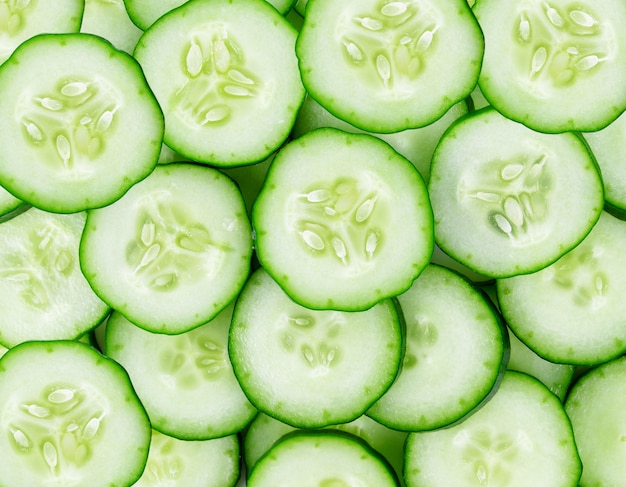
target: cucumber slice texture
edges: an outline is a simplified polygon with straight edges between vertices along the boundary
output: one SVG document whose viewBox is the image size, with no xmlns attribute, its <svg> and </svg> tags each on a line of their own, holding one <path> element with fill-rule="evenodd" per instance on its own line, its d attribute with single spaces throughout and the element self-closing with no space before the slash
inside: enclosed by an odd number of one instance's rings
<svg viewBox="0 0 626 487">
<path fill-rule="evenodd" d="M 308 309 L 292 301 L 262 267 L 253 273 L 236 302 L 229 338 L 229 352 L 235 374 L 248 398 L 260 411 L 298 428 L 315 428 L 351 421 L 362 415 L 389 387 L 397 375 L 402 353 L 402 335 L 397 311 L 391 300 L 386 300 L 364 312 L 348 312 Z"/>
<path fill-rule="evenodd" d="M 0 186 L 0 223 L 6 217 L 16 210 L 20 207 L 24 205 L 24 202 L 10 193 L 4 188 Z"/>
<path fill-rule="evenodd" d="M 186 3 L 189 0 L 161 0 L 157 1 L 151 0 L 124 0 L 124 4 L 130 18 L 135 25 L 140 29 L 144 31 L 148 29 L 153 23 L 165 14 L 174 9 Z"/>
<path fill-rule="evenodd" d="M 626 325 L 624 318 L 626 307 L 623 297 L 626 292 L 626 261 L 623 256 L 623 250 L 626 245 L 626 222 L 603 212 L 599 220 L 588 235 L 581 243 L 550 266 L 534 273 L 498 280 L 496 284 L 498 297 L 503 315 L 511 328 L 522 341 L 539 355 L 553 362 L 583 365 L 598 365 L 626 352 Z"/>
<path fill-rule="evenodd" d="M 96 34 L 110 41 L 116 48 L 132 54 L 137 42 L 143 31 L 136 26 L 130 18 L 124 4 L 123 0 L 85 0 L 84 14 L 82 20 L 80 32 Z"/>
<path fill-rule="evenodd" d="M 550 264 L 576 245 L 586 236 L 600 216 L 604 203 L 602 182 L 595 160 L 580 137 L 572 133 L 556 134 L 539 133 L 504 117 L 492 108 L 485 108 L 455 121 L 439 142 L 433 157 L 429 193 L 435 219 L 435 239 L 441 249 L 466 266 L 487 277 L 504 277 L 536 271 Z"/>
<path fill-rule="evenodd" d="M 208 2 L 189 2 L 163 16 L 148 29 L 140 39 L 134 52 L 166 116 L 165 143 L 189 159 L 217 166 L 237 166 L 261 161 L 281 146 L 289 134 L 304 94 L 294 49 L 297 32 L 273 7 L 263 0 L 216 0 Z"/>
<path fill-rule="evenodd" d="M 626 81 L 626 31 L 622 22 L 626 17 L 626 4 L 621 0 L 571 2 L 567 0 L 553 0 L 549 2 L 508 0 L 480 0 L 473 9 L 485 36 L 485 50 L 479 85 L 488 101 L 507 117 L 542 132 L 593 131 L 606 126 L 626 109 L 626 92 L 622 89 Z"/>
<path fill-rule="evenodd" d="M 626 112 L 608 126 L 595 132 L 587 132 L 582 134 L 589 146 L 596 159 L 603 178 L 606 209 L 622 219 L 626 216 L 626 173 L 623 162 L 626 158 Z"/>
<path fill-rule="evenodd" d="M 189 440 L 206 440 L 234 434 L 243 429 L 254 417 L 256 410 L 248 401 L 234 375 L 228 353 L 228 334 L 233 308 L 231 304 L 211 321 L 190 331 L 175 336 L 148 332 L 132 324 L 118 313 L 113 312 L 107 323 L 105 342 L 106 353 L 125 368 L 150 418 L 153 428 L 167 435 Z"/>
<path fill-rule="evenodd" d="M 363 310 L 386 298 L 392 297 L 407 289 L 429 261 L 433 248 L 432 213 L 424 182 L 413 165 L 384 142 L 370 135 L 348 133 L 332 128 L 321 128 L 310 132 L 284 146 L 274 159 L 252 210 L 252 219 L 256 234 L 256 249 L 260 262 L 293 300 L 307 307 L 319 309 Z"/>
<path fill-rule="evenodd" d="M 8 347 L 30 340 L 74 339 L 94 328 L 109 311 L 109 307 L 94 293 L 80 270 L 78 254 L 79 243 L 86 219 L 84 212 L 67 215 L 48 213 L 35 208 L 31 208 L 0 225 L 0 325 L 0 342 Z"/>
<path fill-rule="evenodd" d="M 238 479 L 240 470 L 239 461 L 239 439 L 234 435 L 210 440 L 196 441 L 188 441 L 166 436 L 153 429 L 147 463 L 143 475 L 132 487 L 151 487 L 165 485 L 192 487 L 233 487 Z"/>
<path fill-rule="evenodd" d="M 95 35 L 81 33 L 73 34 L 39 35 L 23 43 L 0 69 L 0 85 L 3 95 L 0 99 L 0 143 L 4 148 L 0 157 L 0 183 L 17 197 L 47 211 L 70 213 L 109 204 L 126 192 L 130 186 L 147 176 L 156 165 L 162 141 L 163 119 L 159 106 L 149 89 L 138 64 L 132 57 L 112 47 L 110 43 Z"/>
<path fill-rule="evenodd" d="M 502 377 L 508 358 L 508 344 L 504 329 L 492 307 L 480 293 L 461 277 L 445 268 L 430 264 L 407 291 L 397 297 L 405 320 L 406 332 L 406 348 L 400 373 L 390 388 L 367 412 L 370 417 L 394 429 L 409 431 L 430 430 L 452 424 L 471 413 L 488 399 Z"/>
<path fill-rule="evenodd" d="M 74 33 L 79 31 L 84 10 L 84 0 L 62 0 L 46 1 L 22 0 L 20 1 L 4 1 L 0 6 L 0 64 L 6 61 L 19 45 L 30 38 L 43 33 Z"/>
<path fill-rule="evenodd" d="M 88 212 L 87 220 L 80 247 L 80 263 L 85 276 L 98 295 L 114 309 L 139 326 L 156 333 L 182 333 L 211 320 L 235 298 L 248 276 L 252 251 L 252 237 L 250 224 L 242 196 L 233 181 L 215 169 L 205 166 L 186 163 L 159 165 L 149 177 L 132 187 L 130 191 L 114 204 Z"/>
<path fill-rule="evenodd" d="M 305 19 L 296 46 L 303 82 L 309 94 L 333 114 L 364 130 L 386 133 L 428 125 L 442 116 L 449 108 L 469 95 L 477 82 L 484 48 L 482 33 L 465 0 L 413 0 L 399 1 L 377 0 L 316 0 L 307 5 Z"/>
<path fill-rule="evenodd" d="M 623 412 L 625 407 L 626 389 L 626 357 L 620 357 L 591 370 L 581 377 L 573 387 L 565 403 L 565 409 L 571 420 L 576 442 L 583 466 L 583 473 L 579 483 L 580 487 L 611 486 L 620 486 L 626 476 L 626 457 L 624 450 L 626 423 Z"/>
<path fill-rule="evenodd" d="M 478 487 L 487 485 L 495 487 L 576 487 L 581 474 L 581 466 L 570 422 L 559 399 L 536 379 L 521 373 L 507 371 L 498 391 L 486 405 L 466 420 L 452 427 L 433 431 L 409 433 L 406 446 L 405 467 L 406 487 Z"/>
<path fill-rule="evenodd" d="M 338 432 L 298 432 L 287 435 L 270 449 L 268 453 L 260 459 L 252 470 L 247 480 L 247 487 L 274 487 L 278 485 L 297 485 L 303 487 L 355 485 L 366 487 L 397 487 L 398 483 L 392 470 L 384 460 L 364 442 L 351 435 Z"/>
<path fill-rule="evenodd" d="M 35 342 L 21 344 L 9 350 L 0 361 L 0 426 L 5 434 L 0 436 L 0 475 L 3 487 L 43 486 L 48 485 L 107 487 L 113 485 L 130 485 L 140 477 L 147 459 L 150 441 L 150 424 L 143 408 L 133 390 L 127 375 L 119 364 L 103 356 L 90 346 L 74 341 Z"/>
</svg>

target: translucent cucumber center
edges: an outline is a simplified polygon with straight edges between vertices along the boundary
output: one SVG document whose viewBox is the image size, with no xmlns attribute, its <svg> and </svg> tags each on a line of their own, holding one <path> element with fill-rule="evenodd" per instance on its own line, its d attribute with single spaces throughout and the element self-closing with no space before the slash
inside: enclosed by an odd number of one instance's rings
<svg viewBox="0 0 626 487">
<path fill-rule="evenodd" d="M 592 310 L 596 311 L 607 304 L 607 298 L 606 293 L 609 286 L 609 280 L 608 275 L 603 268 L 600 257 L 603 251 L 588 242 L 583 242 L 572 251 L 568 253 L 544 271 L 550 281 L 559 288 L 571 294 L 573 304 L 580 307 L 586 307 Z"/>
<path fill-rule="evenodd" d="M 154 291 L 173 291 L 181 285 L 190 285 L 204 279 L 211 279 L 218 273 L 227 253 L 231 250 L 227 244 L 215 240 L 210 231 L 203 223 L 196 221 L 185 206 L 176 202 L 176 196 L 165 189 L 158 194 L 152 193 L 141 200 L 136 219 L 136 231 L 133 239 L 128 242 L 126 249 L 126 261 L 133 270 L 133 276 L 136 282 Z"/>
<path fill-rule="evenodd" d="M 25 456 L 30 468 L 45 478 L 58 479 L 57 485 L 65 485 L 61 479 L 71 479 L 81 467 L 85 465 L 93 454 L 105 423 L 105 405 L 92 394 L 88 393 L 80 387 L 66 384 L 49 384 L 41 393 L 39 397 L 16 400 L 13 405 L 4 415 L 4 429 L 10 438 L 10 444 L 16 454 Z"/>
<path fill-rule="evenodd" d="M 396 95 L 413 94 L 415 81 L 423 73 L 434 51 L 433 46 L 437 43 L 439 30 L 442 24 L 439 12 L 426 2 L 410 1 L 379 1 L 372 10 L 364 9 L 360 11 L 347 11 L 338 20 L 335 38 L 343 52 L 346 63 L 360 72 L 363 82 L 370 85 L 375 91 L 392 92 Z"/>
<path fill-rule="evenodd" d="M 416 367 L 422 361 L 427 362 L 431 353 L 431 349 L 436 345 L 439 339 L 439 333 L 436 325 L 426 316 L 422 314 L 417 314 L 410 320 L 407 319 L 406 328 L 407 326 L 406 339 L 406 349 L 404 357 L 403 368 L 408 369 Z"/>
<path fill-rule="evenodd" d="M 464 460 L 467 473 L 466 477 L 468 486 L 509 485 L 511 478 L 511 469 L 515 468 L 517 457 L 525 451 L 531 451 L 533 447 L 531 440 L 523 431 L 519 430 L 516 435 L 494 430 L 486 427 L 479 429 L 464 428 L 453 437 L 453 445 L 462 451 L 461 456 Z"/>
<path fill-rule="evenodd" d="M 521 247 L 539 242 L 547 236 L 548 196 L 553 185 L 554 177 L 550 168 L 548 155 L 528 152 L 505 160 L 492 160 L 480 166 L 465 170 L 460 180 L 457 190 L 457 197 L 461 204 L 471 206 L 485 215 L 485 223 L 495 234 L 510 240 L 513 245 Z"/>
<path fill-rule="evenodd" d="M 12 252 L 4 253 L 0 265 L 0 277 L 12 286 L 25 305 L 40 310 L 50 310 L 55 304 L 55 293 L 66 286 L 70 275 L 75 271 L 77 241 L 58 224 L 50 220 L 45 223 L 33 226 L 26 237 L 22 241 L 23 247 L 14 249 Z"/>
<path fill-rule="evenodd" d="M 116 125 L 116 113 L 121 105 L 121 100 L 113 88 L 104 80 L 89 80 L 82 77 L 67 77 L 52 83 L 50 89 L 33 95 L 29 90 L 25 90 L 23 97 L 16 105 L 16 118 L 22 126 L 24 139 L 29 146 L 40 151 L 40 162 L 49 165 L 59 174 L 74 178 L 90 177 L 98 170 L 94 162 L 104 152 L 107 139 L 111 137 Z"/>
<path fill-rule="evenodd" d="M 161 378 L 169 388 L 192 390 L 200 387 L 207 382 L 218 380 L 231 370 L 227 347 L 223 340 L 218 339 L 203 326 L 181 335 L 166 337 L 167 344 L 159 347 L 158 370 Z"/>
<path fill-rule="evenodd" d="M 574 84 L 578 80 L 592 75 L 599 70 L 604 62 L 613 58 L 616 50 L 612 45 L 612 33 L 608 24 L 594 13 L 591 2 L 578 2 L 560 6 L 545 1 L 520 1 L 512 32 L 515 48 L 514 54 L 518 62 L 521 77 L 527 80 L 528 89 L 538 96 L 548 96 L 553 89 Z"/>
<path fill-rule="evenodd" d="M 224 24 L 216 22 L 207 24 L 190 32 L 190 39 L 181 55 L 182 62 L 181 71 L 185 77 L 185 81 L 175 92 L 171 101 L 174 112 L 193 129 L 214 127 L 224 125 L 239 114 L 248 115 L 252 114 L 256 105 L 264 103 L 265 95 L 269 88 L 265 86 L 259 76 L 247 68 L 244 48 L 232 35 Z"/>
<path fill-rule="evenodd" d="M 148 461 L 143 475 L 137 485 L 154 486 L 161 485 L 163 486 L 174 485 L 179 482 L 184 474 L 185 466 L 185 462 L 183 457 L 176 453 L 176 440 L 153 430 Z"/>
<path fill-rule="evenodd" d="M 340 312 L 321 312 L 314 315 L 303 310 L 293 310 L 293 312 L 283 314 L 277 322 L 278 331 L 277 336 L 280 341 L 280 346 L 283 351 L 297 359 L 298 363 L 314 377 L 324 376 L 329 373 L 332 368 L 341 361 L 342 355 L 339 336 L 342 328 L 345 324 L 345 319 Z"/>
<path fill-rule="evenodd" d="M 26 23 L 26 20 L 36 1 L 34 0 L 5 0 L 0 3 L 0 37 L 11 37 L 23 30 Z M 6 59 L 11 52 L 3 52 L 5 49 L 0 49 L 0 60 Z"/>
<path fill-rule="evenodd" d="M 339 264 L 343 269 L 344 273 L 357 275 L 366 272 L 374 266 L 374 261 L 385 245 L 384 229 L 390 211 L 382 182 L 378 176 L 371 172 L 363 171 L 358 178 L 342 178 L 327 182 L 320 182 L 310 187 L 302 194 L 296 195 L 289 210 L 290 226 L 297 235 L 299 241 L 306 251 L 319 258 L 329 259 Z"/>
</svg>

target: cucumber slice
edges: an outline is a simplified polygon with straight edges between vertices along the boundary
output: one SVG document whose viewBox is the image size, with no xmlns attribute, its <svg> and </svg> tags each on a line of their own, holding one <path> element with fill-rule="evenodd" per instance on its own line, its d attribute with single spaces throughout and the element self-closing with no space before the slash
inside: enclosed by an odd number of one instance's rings
<svg viewBox="0 0 626 487">
<path fill-rule="evenodd" d="M 149 177 L 132 187 L 130 191 L 114 204 L 89 212 L 80 246 L 80 262 L 84 275 L 99 296 L 132 322 L 152 332 L 176 334 L 190 330 L 212 319 L 234 299 L 248 276 L 252 251 L 252 238 L 250 224 L 241 194 L 232 180 L 215 169 L 206 166 L 187 163 L 159 165 Z"/>
<path fill-rule="evenodd" d="M 239 457 L 239 441 L 236 435 L 232 435 L 217 439 L 198 441 L 187 441 L 167 436 L 153 429 L 147 464 L 142 476 L 132 487 L 178 486 L 191 487 L 231 487 L 235 485 L 239 477 L 240 470 Z"/>
<path fill-rule="evenodd" d="M 351 422 L 328 426 L 327 428 L 346 432 L 357 436 L 368 443 L 372 448 L 383 456 L 395 470 L 397 474 L 401 477 L 404 458 L 404 443 L 408 433 L 391 429 L 375 421 L 367 416 L 363 415 Z M 254 465 L 274 444 L 287 434 L 298 430 L 263 413 L 259 413 L 247 429 L 244 438 L 244 459 L 249 471 Z"/>
<path fill-rule="evenodd" d="M 624 449 L 626 422 L 624 415 L 626 404 L 626 357 L 620 357 L 599 366 L 584 374 L 572 388 L 565 403 L 565 409 L 571 421 L 578 450 L 582 461 L 583 471 L 579 487 L 620 486 L 626 477 L 626 455 Z"/>
<path fill-rule="evenodd" d="M 92 290 L 80 270 L 78 259 L 78 248 L 86 217 L 84 212 L 67 215 L 48 213 L 35 208 L 31 208 L 0 225 L 0 325 L 0 342 L 9 348 L 28 340 L 74 339 L 94 328 L 108 312 L 109 308 Z"/>
<path fill-rule="evenodd" d="M 626 219 L 626 171 L 623 166 L 626 159 L 626 112 L 608 126 L 595 132 L 582 133 L 596 159 L 601 172 L 604 186 L 605 202 L 605 209 L 622 219 Z"/>
<path fill-rule="evenodd" d="M 253 273 L 236 302 L 229 338 L 229 352 L 235 374 L 245 394 L 259 410 L 279 420 L 299 428 L 314 428 L 352 421 L 364 413 L 390 386 L 397 374 L 402 354 L 402 339 L 399 318 L 394 304 L 388 299 L 364 312 L 350 312 L 307 309 L 293 302 L 261 266 Z"/>
<path fill-rule="evenodd" d="M 0 427 L 4 433 L 0 438 L 0 475 L 2 487 L 15 487 L 51 485 L 73 487 L 85 486 L 96 487 L 131 485 L 141 476 L 148 456 L 150 440 L 150 424 L 143 408 L 134 392 L 126 373 L 119 364 L 101 355 L 90 346 L 74 341 L 33 341 L 12 347 L 0 360 Z"/>
<path fill-rule="evenodd" d="M 312 131 L 284 146 L 274 159 L 252 210 L 253 225 L 256 231 L 256 251 L 260 262 L 293 300 L 309 308 L 347 310 L 353 311 L 367 309 L 376 303 L 406 290 L 427 264 L 433 251 L 432 213 L 424 182 L 413 165 L 384 142 L 370 135 L 348 133 L 332 128 L 321 128 Z"/>
<path fill-rule="evenodd" d="M 116 48 L 132 54 L 136 44 L 143 31 L 136 26 L 131 20 L 125 7 L 123 0 L 85 0 L 85 6 L 80 31 L 86 33 L 96 34 L 110 41 Z"/>
<path fill-rule="evenodd" d="M 580 137 L 572 133 L 556 134 L 539 133 L 504 117 L 492 108 L 488 107 L 471 113 L 454 122 L 439 142 L 432 160 L 429 194 L 435 218 L 435 239 L 440 248 L 458 261 L 482 275 L 490 277 L 506 277 L 536 271 L 550 264 L 579 243 L 587 234 L 600 216 L 604 203 L 602 181 L 593 157 Z"/>
<path fill-rule="evenodd" d="M 406 349 L 400 374 L 390 388 L 367 412 L 370 417 L 394 429 L 410 431 L 427 430 L 443 427 L 459 420 L 472 412 L 488 399 L 501 379 L 508 359 L 508 344 L 504 329 L 490 303 L 464 279 L 448 269 L 430 264 L 414 282 L 410 289 L 397 297 L 406 323 Z"/>
<path fill-rule="evenodd" d="M 186 3 L 189 0 L 161 0 L 157 1 L 151 0 L 124 0 L 124 4 L 130 18 L 137 27 L 143 31 L 147 30 L 155 21 L 170 11 Z"/>
<path fill-rule="evenodd" d="M 18 46 L 30 38 L 43 33 L 75 33 L 79 31 L 84 10 L 84 0 L 63 0 L 45 1 L 22 0 L 18 1 L 3 1 L 0 5 L 0 64 L 6 61 Z"/>
<path fill-rule="evenodd" d="M 256 463 L 247 480 L 247 487 L 275 487 L 279 485 L 297 485 L 302 487 L 351 485 L 385 487 L 397 487 L 398 483 L 393 471 L 380 455 L 355 436 L 337 431 L 325 430 L 321 432 L 310 432 L 299 431 L 286 435 L 277 443 Z"/>
<path fill-rule="evenodd" d="M 36 36 L 23 43 L 0 69 L 0 145 L 3 149 L 0 155 L 0 183 L 18 198 L 48 211 L 69 213 L 106 205 L 117 199 L 135 183 L 148 175 L 156 165 L 162 141 L 163 121 L 159 106 L 149 89 L 137 62 L 127 54 L 117 50 L 108 42 L 95 35 L 80 33 Z"/>
<path fill-rule="evenodd" d="M 487 404 L 468 419 L 452 427 L 434 431 L 409 433 L 406 446 L 405 469 L 405 479 L 407 487 L 479 487 L 487 485 L 497 487 L 576 487 L 581 474 L 581 466 L 570 422 L 560 401 L 538 380 L 522 373 L 507 371 L 497 392 Z"/>
<path fill-rule="evenodd" d="M 107 323 L 105 339 L 106 354 L 123 366 L 128 373 L 137 393 L 149 416 L 153 428 L 167 435 L 188 440 L 206 440 L 234 434 L 243 429 L 254 417 L 256 410 L 248 401 L 234 375 L 228 353 L 228 336 L 233 306 L 229 306 L 209 322 L 183 334 L 171 335 L 151 333 L 132 324 L 119 313 L 113 312 Z"/>
<path fill-rule="evenodd" d="M 598 365 L 626 352 L 626 302 L 623 298 L 626 291 L 626 261 L 623 256 L 623 250 L 626 245 L 626 222 L 603 212 L 599 220 L 585 239 L 576 247 L 551 265 L 537 272 L 498 280 L 496 286 L 502 313 L 514 333 L 530 348 L 541 356 L 553 362 L 583 365 Z"/>
<path fill-rule="evenodd" d="M 622 88 L 626 82 L 626 30 L 623 23 L 626 18 L 626 4 L 621 0 L 581 0 L 574 2 L 567 0 L 552 0 L 548 2 L 509 0 L 479 0 L 473 10 L 485 37 L 485 50 L 479 85 L 486 99 L 506 116 L 541 132 L 594 131 L 606 126 L 626 109 L 626 91 Z"/>
<path fill-rule="evenodd" d="M 374 0 L 316 0 L 308 5 L 296 47 L 303 82 L 309 94 L 333 114 L 357 127 L 371 132 L 388 133 L 427 125 L 438 119 L 455 104 L 469 95 L 478 80 L 484 45 L 480 29 L 465 0 L 408 0 L 404 1 Z"/>
<path fill-rule="evenodd" d="M 289 134 L 304 94 L 294 49 L 297 32 L 285 18 L 264 0 L 215 0 L 206 2 L 188 2 L 163 16 L 142 35 L 134 52 L 164 112 L 166 121 L 165 143 L 189 159 L 217 166 L 237 166 L 261 161 L 281 146 Z"/>
<path fill-rule="evenodd" d="M 17 198 L 10 193 L 4 188 L 0 185 L 0 222 L 4 221 L 19 213 L 21 209 L 22 210 L 28 209 L 29 205 L 27 205 L 21 200 Z"/>
</svg>

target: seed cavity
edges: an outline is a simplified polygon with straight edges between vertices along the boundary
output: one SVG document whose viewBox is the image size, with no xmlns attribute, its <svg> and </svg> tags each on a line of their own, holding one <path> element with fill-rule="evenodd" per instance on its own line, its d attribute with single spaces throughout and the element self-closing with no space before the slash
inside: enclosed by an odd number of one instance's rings
<svg viewBox="0 0 626 487">
<path fill-rule="evenodd" d="M 392 1 L 386 4 L 381 8 L 381 12 L 384 16 L 393 17 L 401 15 L 407 12 L 408 8 L 407 4 L 403 2 Z"/>
</svg>

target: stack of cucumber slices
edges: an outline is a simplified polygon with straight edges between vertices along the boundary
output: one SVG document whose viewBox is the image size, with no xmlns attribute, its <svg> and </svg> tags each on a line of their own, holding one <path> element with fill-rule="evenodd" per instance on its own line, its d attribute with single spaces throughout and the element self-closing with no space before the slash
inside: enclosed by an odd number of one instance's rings
<svg viewBox="0 0 626 487">
<path fill-rule="evenodd" d="M 277 487 L 619 487 L 626 477 L 626 257 L 626 3 L 622 0 L 98 0 L 10 0 L 0 6 L 0 487 L 48 486 L 63 487 Z"/>
</svg>

